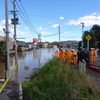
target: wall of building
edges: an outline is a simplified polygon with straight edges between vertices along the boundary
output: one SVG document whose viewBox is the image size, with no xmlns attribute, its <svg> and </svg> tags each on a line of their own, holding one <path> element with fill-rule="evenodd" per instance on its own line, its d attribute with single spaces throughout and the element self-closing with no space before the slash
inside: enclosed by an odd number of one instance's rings
<svg viewBox="0 0 100 100">
<path fill-rule="evenodd" d="M 13 38 L 9 37 L 9 49 L 13 49 Z M 6 41 L 6 37 L 0 36 L 0 41 Z"/>
</svg>

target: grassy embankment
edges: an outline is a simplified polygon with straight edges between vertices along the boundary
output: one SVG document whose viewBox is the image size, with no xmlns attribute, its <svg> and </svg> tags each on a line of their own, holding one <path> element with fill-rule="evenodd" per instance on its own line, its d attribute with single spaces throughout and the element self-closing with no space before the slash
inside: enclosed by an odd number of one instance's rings
<svg viewBox="0 0 100 100">
<path fill-rule="evenodd" d="M 59 59 L 52 59 L 54 60 L 50 60 L 46 65 L 39 69 L 38 73 L 34 72 L 32 74 L 30 77 L 30 81 L 25 83 L 23 83 L 23 92 L 24 100 L 100 100 L 100 91 L 98 89 L 97 85 L 95 85 L 92 79 L 88 77 L 88 78 L 84 75 L 82 75 L 77 71 L 69 67 L 66 63 L 62 63 Z"/>
</svg>

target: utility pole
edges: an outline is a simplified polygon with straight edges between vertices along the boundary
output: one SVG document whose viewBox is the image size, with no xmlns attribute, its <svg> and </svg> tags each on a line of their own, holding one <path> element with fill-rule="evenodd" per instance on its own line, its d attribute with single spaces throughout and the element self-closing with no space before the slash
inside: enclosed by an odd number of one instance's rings
<svg viewBox="0 0 100 100">
<path fill-rule="evenodd" d="M 16 41 L 16 23 L 17 25 L 16 21 L 17 23 L 16 16 L 16 7 L 15 2 L 16 0 L 13 1 L 14 9 L 14 41 Z M 15 64 L 19 63 L 18 62 L 17 49 L 16 45 L 15 47 Z"/>
<path fill-rule="evenodd" d="M 41 34 L 38 34 L 38 48 L 39 46 L 38 53 L 38 66 L 40 69 L 41 65 L 41 52 L 42 54 L 40 47 L 41 43 L 40 45 L 41 41 Z"/>
<path fill-rule="evenodd" d="M 5 22 L 6 26 L 5 24 L 6 30 L 5 28 L 6 38 L 6 47 L 5 56 L 6 62 L 5 60 L 6 65 L 5 63 L 6 69 L 6 76 L 4 77 L 8 78 L 9 73 L 10 69 L 9 67 L 10 67 L 9 61 L 10 63 L 9 57 L 10 59 L 9 54 L 9 34 L 8 21 L 8 0 L 5 0 L 5 17 L 6 15 L 5 20 Z"/>
<path fill-rule="evenodd" d="M 87 48 L 89 51 L 89 40 L 87 40 Z"/>
<path fill-rule="evenodd" d="M 59 26 L 59 52 L 60 50 L 60 24 Z"/>
<path fill-rule="evenodd" d="M 38 47 L 40 47 L 41 38 L 41 34 L 38 34 Z"/>
<path fill-rule="evenodd" d="M 82 23 L 82 43 L 81 46 L 83 50 L 83 31 L 84 23 L 82 21 L 81 25 Z"/>
<path fill-rule="evenodd" d="M 14 43 L 18 42 L 16 40 L 16 26 L 18 23 L 18 18 L 16 18 L 16 11 L 17 13 L 16 9 L 16 5 L 15 4 L 16 0 L 13 0 L 12 4 L 13 2 L 13 11 L 10 11 L 13 13 L 14 17 L 14 19 L 11 19 L 11 24 L 15 25 L 14 26 Z M 18 66 L 17 64 L 18 62 L 17 49 L 16 44 L 14 50 L 15 48 L 15 65 Z M 18 82 L 18 67 L 16 73 L 15 78 L 15 82 Z"/>
</svg>

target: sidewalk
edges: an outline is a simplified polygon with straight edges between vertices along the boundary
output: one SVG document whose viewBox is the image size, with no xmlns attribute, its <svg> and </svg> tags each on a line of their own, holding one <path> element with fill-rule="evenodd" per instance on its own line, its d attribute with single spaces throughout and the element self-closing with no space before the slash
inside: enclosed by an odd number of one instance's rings
<svg viewBox="0 0 100 100">
<path fill-rule="evenodd" d="M 96 62 L 92 64 L 98 67 L 100 67 L 100 57 L 96 57 Z M 90 64 L 91 64 L 91 63 L 90 62 Z"/>
<path fill-rule="evenodd" d="M 2 93 L 0 94 L 0 100 L 19 100 L 19 85 L 13 81 L 10 82 L 8 82 L 7 86 L 5 88 Z M 9 98 L 9 99 L 6 99 L 6 98 Z M 5 96 L 6 95 L 6 97 Z M 2 99 L 1 99 L 2 98 Z M 4 99 L 3 98 L 4 98 Z"/>
</svg>

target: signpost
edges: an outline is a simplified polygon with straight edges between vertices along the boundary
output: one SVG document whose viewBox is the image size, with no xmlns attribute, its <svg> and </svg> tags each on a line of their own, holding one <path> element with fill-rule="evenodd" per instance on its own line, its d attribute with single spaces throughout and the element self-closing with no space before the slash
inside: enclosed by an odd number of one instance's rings
<svg viewBox="0 0 100 100">
<path fill-rule="evenodd" d="M 87 49 L 89 49 L 89 42 L 92 37 L 89 35 L 88 35 L 85 37 L 87 41 Z"/>
</svg>

